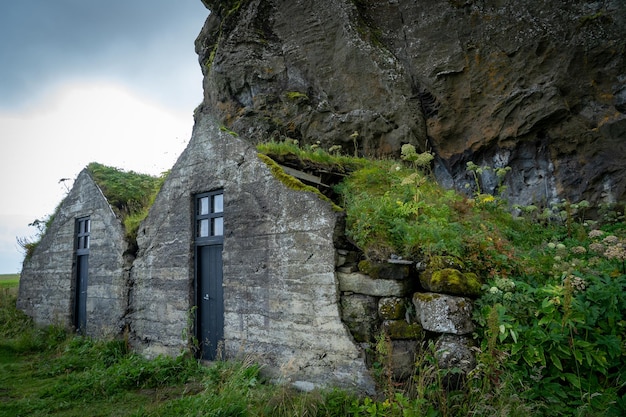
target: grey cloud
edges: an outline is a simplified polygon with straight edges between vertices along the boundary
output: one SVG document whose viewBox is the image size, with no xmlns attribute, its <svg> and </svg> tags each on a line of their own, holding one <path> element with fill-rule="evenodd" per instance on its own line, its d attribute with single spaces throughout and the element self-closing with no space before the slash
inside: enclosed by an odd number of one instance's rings
<svg viewBox="0 0 626 417">
<path fill-rule="evenodd" d="M 201 99 L 201 77 L 193 42 L 209 12 L 199 0 L 112 0 L 108 1 L 86 0 L 22 0 L 1 3 L 0 11 L 0 108 L 10 108 L 27 102 L 53 84 L 77 78 L 111 79 L 128 85 L 153 98 L 174 106 L 189 107 L 195 100 L 197 105 Z"/>
</svg>

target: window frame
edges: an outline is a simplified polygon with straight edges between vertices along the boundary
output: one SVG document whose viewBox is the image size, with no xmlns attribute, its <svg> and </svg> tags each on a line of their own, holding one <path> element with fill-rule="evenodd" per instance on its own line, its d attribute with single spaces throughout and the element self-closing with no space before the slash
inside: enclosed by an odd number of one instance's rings
<svg viewBox="0 0 626 417">
<path fill-rule="evenodd" d="M 90 216 L 84 216 L 82 217 L 76 218 L 75 235 L 75 247 L 77 256 L 88 255 L 91 244 L 91 220 Z"/>
<path fill-rule="evenodd" d="M 201 245 L 222 244 L 224 237 L 224 196 L 223 189 L 197 194 L 194 195 L 194 219 L 193 228 L 194 238 L 196 245 Z M 208 199 L 208 209 L 206 213 L 201 212 L 202 199 Z M 220 211 L 216 211 L 216 207 L 213 207 L 216 197 L 220 197 L 217 201 L 221 202 Z M 202 228 L 201 224 L 207 224 L 207 234 L 201 233 Z M 215 226 L 219 224 L 219 234 L 215 234 Z"/>
</svg>

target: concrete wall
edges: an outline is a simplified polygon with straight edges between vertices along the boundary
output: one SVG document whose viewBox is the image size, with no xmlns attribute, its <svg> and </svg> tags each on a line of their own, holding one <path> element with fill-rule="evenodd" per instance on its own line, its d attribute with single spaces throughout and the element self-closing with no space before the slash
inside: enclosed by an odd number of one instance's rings
<svg viewBox="0 0 626 417">
<path fill-rule="evenodd" d="M 123 254 L 126 247 L 123 227 L 103 195 L 85 169 L 78 176 L 71 191 L 62 202 L 49 227 L 30 259 L 25 260 L 21 275 L 17 307 L 33 318 L 38 325 L 58 324 L 69 327 L 73 325 L 73 312 L 75 283 L 75 222 L 78 217 L 91 216 L 91 237 L 89 259 L 89 270 L 87 296 L 87 315 L 86 334 L 92 336 L 104 336 L 119 333 L 122 327 L 127 304 L 127 274 L 124 264 Z"/>
<path fill-rule="evenodd" d="M 312 193 L 292 190 L 275 179 L 250 144 L 221 130 L 213 120 L 201 114 L 195 125 L 191 141 L 173 168 L 138 235 L 139 252 L 133 268 L 132 317 L 131 344 L 149 357 L 161 354 L 175 355 L 189 348 L 188 340 L 191 331 L 194 294 L 192 203 L 194 194 L 223 188 L 225 231 L 223 257 L 225 328 L 224 350 L 227 357 L 252 355 L 270 375 L 307 388 L 320 385 L 336 385 L 372 392 L 373 385 L 360 352 L 340 317 L 333 240 L 336 218 L 331 206 Z"/>
</svg>

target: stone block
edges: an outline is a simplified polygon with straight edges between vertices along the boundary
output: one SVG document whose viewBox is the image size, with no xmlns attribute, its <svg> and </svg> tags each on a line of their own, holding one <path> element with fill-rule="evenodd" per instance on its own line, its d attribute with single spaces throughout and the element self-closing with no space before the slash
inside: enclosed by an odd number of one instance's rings
<svg viewBox="0 0 626 417">
<path fill-rule="evenodd" d="M 414 374 L 415 366 L 415 361 L 420 342 L 411 340 L 391 340 L 391 369 L 394 380 L 399 381 L 405 380 Z"/>
<path fill-rule="evenodd" d="M 423 334 L 423 327 L 418 323 L 409 323 L 405 320 L 386 320 L 382 322 L 382 327 L 386 334 L 393 340 L 420 340 Z"/>
<path fill-rule="evenodd" d="M 346 295 L 341 297 L 342 317 L 343 321 L 347 325 L 355 340 L 359 342 L 367 342 L 373 340 L 377 329 L 378 320 L 377 309 L 377 303 L 374 297 L 358 294 Z"/>
<path fill-rule="evenodd" d="M 473 305 L 471 299 L 448 295 L 433 293 L 415 293 L 413 297 L 413 302 L 416 309 L 416 314 L 421 324 L 425 330 L 441 333 L 445 333 L 461 335 L 470 333 L 475 329 L 471 319 Z"/>
<path fill-rule="evenodd" d="M 455 372 L 446 373 L 443 383 L 450 389 L 459 389 L 461 388 L 468 373 L 476 367 L 476 359 L 472 349 L 472 340 L 464 336 L 445 334 L 438 338 L 435 344 L 435 356 L 440 369 L 454 370 Z"/>
<path fill-rule="evenodd" d="M 382 263 L 377 263 L 367 260 L 362 260 L 358 265 L 361 272 L 375 279 L 380 279 L 403 280 L 409 278 L 413 263 L 409 261 L 399 260 L 392 260 Z"/>
<path fill-rule="evenodd" d="M 406 307 L 407 301 L 405 298 L 395 297 L 384 297 L 379 300 L 378 305 L 378 313 L 380 317 L 385 320 L 393 320 L 404 319 L 406 314 Z"/>
<path fill-rule="evenodd" d="M 349 273 L 337 272 L 337 277 L 339 281 L 340 291 L 347 292 L 351 292 L 380 297 L 393 297 L 391 296 L 402 297 L 408 295 L 412 291 L 413 283 L 409 280 L 403 280 L 373 279 L 366 275 L 359 273 Z"/>
<path fill-rule="evenodd" d="M 465 296 L 477 296 L 481 294 L 481 288 L 482 284 L 477 275 L 473 273 L 464 273 L 457 269 L 453 268 L 434 269 L 428 268 L 420 275 L 420 283 L 424 289 L 433 292 Z"/>
</svg>

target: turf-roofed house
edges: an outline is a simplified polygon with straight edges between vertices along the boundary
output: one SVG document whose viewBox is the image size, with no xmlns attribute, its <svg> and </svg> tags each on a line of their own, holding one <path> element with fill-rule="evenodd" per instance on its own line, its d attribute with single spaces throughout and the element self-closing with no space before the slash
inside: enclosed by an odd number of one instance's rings
<svg viewBox="0 0 626 417">
<path fill-rule="evenodd" d="M 23 264 L 17 306 L 34 319 L 37 325 L 58 325 L 74 328 L 78 333 L 98 337 L 120 334 L 127 325 L 128 297 L 130 278 L 130 269 L 136 253 L 136 230 L 139 222 L 144 216 L 162 180 L 148 175 L 124 171 L 96 163 L 91 163 L 79 173 L 72 188 L 47 222 L 47 226 L 39 241 L 30 246 Z"/>
</svg>

